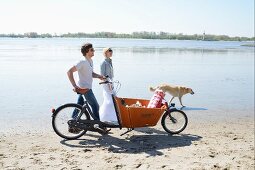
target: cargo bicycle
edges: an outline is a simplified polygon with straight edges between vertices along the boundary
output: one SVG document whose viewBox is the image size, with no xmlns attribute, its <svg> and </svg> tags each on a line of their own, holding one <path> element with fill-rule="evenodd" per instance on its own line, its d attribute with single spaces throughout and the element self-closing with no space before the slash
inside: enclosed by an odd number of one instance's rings
<svg viewBox="0 0 255 170">
<path fill-rule="evenodd" d="M 129 98 L 123 98 L 116 95 L 121 85 L 117 80 L 113 82 L 107 79 L 108 80 L 98 84 L 108 84 L 113 87 L 112 92 L 112 98 L 118 122 L 114 124 L 110 122 L 103 122 L 99 120 L 94 120 L 92 117 L 92 111 L 87 101 L 86 100 L 83 106 L 73 103 L 64 104 L 56 109 L 52 109 L 52 125 L 54 130 L 56 134 L 63 138 L 70 140 L 77 139 L 84 135 L 87 131 L 91 131 L 102 132 L 106 128 L 127 128 L 127 131 L 126 131 L 120 135 L 123 135 L 135 129 L 133 128 L 149 127 L 156 126 L 161 117 L 161 124 L 163 128 L 167 133 L 172 134 L 177 134 L 181 132 L 186 128 L 188 121 L 186 114 L 182 111 L 175 108 L 173 103 L 169 103 L 165 102 L 160 108 L 150 108 L 144 107 L 149 104 L 150 100 L 145 99 Z M 78 129 L 77 133 L 72 133 L 67 129 L 71 128 Z M 138 101 L 143 107 L 134 107 L 134 104 Z M 75 110 L 77 116 L 74 119 L 72 115 Z M 77 92 L 78 94 L 82 94 L 82 92 Z"/>
</svg>

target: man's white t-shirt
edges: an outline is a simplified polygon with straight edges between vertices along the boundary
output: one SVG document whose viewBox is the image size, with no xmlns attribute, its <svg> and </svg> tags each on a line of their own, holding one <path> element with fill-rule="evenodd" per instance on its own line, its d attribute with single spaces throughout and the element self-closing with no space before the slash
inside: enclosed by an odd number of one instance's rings
<svg viewBox="0 0 255 170">
<path fill-rule="evenodd" d="M 90 60 L 85 58 L 84 60 L 80 60 L 75 66 L 78 72 L 79 79 L 78 83 L 79 87 L 83 88 L 87 88 L 92 89 L 92 85 L 93 79 L 92 75 L 93 71 L 93 62 L 90 58 Z"/>
</svg>

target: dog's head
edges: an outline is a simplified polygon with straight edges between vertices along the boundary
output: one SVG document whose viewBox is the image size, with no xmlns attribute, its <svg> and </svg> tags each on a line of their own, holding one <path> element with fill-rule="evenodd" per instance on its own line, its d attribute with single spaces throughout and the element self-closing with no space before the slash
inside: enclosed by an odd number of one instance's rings
<svg viewBox="0 0 255 170">
<path fill-rule="evenodd" d="M 195 94 L 193 90 L 190 88 L 185 88 L 189 94 L 190 93 L 191 95 Z"/>
</svg>

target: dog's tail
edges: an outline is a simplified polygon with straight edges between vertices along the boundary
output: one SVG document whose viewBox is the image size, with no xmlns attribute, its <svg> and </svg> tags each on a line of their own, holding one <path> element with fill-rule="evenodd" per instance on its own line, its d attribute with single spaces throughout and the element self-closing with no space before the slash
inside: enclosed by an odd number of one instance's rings
<svg viewBox="0 0 255 170">
<path fill-rule="evenodd" d="M 153 92 L 158 88 L 156 88 L 150 87 L 149 90 Z"/>
</svg>

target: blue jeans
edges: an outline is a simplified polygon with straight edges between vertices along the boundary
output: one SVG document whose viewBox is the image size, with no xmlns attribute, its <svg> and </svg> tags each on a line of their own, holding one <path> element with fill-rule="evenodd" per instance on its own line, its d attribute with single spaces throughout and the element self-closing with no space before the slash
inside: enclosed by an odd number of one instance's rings
<svg viewBox="0 0 255 170">
<path fill-rule="evenodd" d="M 92 90 L 91 88 L 90 90 L 85 93 L 84 96 L 86 100 L 91 107 L 92 109 L 92 113 L 93 111 L 92 115 L 91 115 L 94 120 L 100 120 L 99 117 L 99 105 L 96 99 Z M 80 94 L 78 98 L 77 104 L 81 105 L 82 107 L 84 104 L 84 99 L 82 95 Z M 75 118 L 78 114 L 78 110 L 74 110 L 73 113 L 72 118 Z"/>
</svg>

